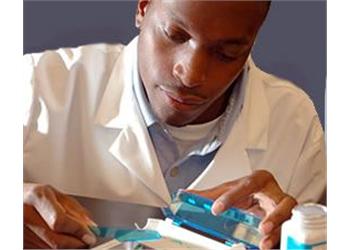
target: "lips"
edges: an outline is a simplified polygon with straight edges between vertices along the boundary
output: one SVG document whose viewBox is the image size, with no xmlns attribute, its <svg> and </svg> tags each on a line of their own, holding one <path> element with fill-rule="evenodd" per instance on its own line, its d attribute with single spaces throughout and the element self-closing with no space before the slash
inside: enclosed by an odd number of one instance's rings
<svg viewBox="0 0 350 250">
<path fill-rule="evenodd" d="M 161 86 L 160 89 L 167 95 L 172 99 L 178 102 L 183 104 L 196 106 L 197 105 L 201 105 L 205 103 L 206 101 L 206 100 L 200 97 L 192 95 L 186 94 L 181 94 L 163 86 Z"/>
<path fill-rule="evenodd" d="M 186 112 L 198 109 L 199 106 L 203 105 L 206 101 L 202 98 L 193 95 L 183 94 L 179 94 L 179 93 L 165 87 L 161 86 L 160 91 L 164 97 L 165 102 L 174 110 L 182 112 Z"/>
</svg>

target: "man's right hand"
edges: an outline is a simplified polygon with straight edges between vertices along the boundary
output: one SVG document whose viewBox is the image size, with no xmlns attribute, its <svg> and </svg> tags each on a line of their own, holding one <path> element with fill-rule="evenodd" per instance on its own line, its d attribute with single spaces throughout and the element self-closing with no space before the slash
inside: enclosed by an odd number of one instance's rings
<svg viewBox="0 0 350 250">
<path fill-rule="evenodd" d="M 93 233 L 89 230 L 89 226 L 97 226 L 90 218 L 87 210 L 80 205 L 75 199 L 56 190 L 52 187 L 47 185 L 33 184 L 24 183 L 24 248 L 85 248 L 96 243 L 96 238 Z"/>
</svg>

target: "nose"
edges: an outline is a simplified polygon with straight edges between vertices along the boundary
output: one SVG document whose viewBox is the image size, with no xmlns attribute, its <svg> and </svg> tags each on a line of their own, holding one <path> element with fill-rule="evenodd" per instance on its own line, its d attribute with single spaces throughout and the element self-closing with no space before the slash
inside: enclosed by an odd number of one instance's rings
<svg viewBox="0 0 350 250">
<path fill-rule="evenodd" d="M 183 85 L 189 88 L 197 87 L 203 84 L 206 80 L 208 72 L 208 57 L 203 49 L 199 48 L 191 48 L 182 52 L 178 59 L 175 63 L 173 67 L 173 76 L 179 80 L 180 80 Z"/>
</svg>

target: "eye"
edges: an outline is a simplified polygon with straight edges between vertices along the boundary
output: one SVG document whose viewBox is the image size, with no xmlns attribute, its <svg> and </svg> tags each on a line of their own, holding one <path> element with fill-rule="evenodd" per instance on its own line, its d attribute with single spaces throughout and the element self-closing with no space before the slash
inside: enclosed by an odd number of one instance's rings
<svg viewBox="0 0 350 250">
<path fill-rule="evenodd" d="M 185 32 L 173 29 L 163 29 L 163 31 L 167 39 L 175 43 L 184 43 L 190 39 L 190 36 L 186 33 Z"/>
<path fill-rule="evenodd" d="M 220 52 L 215 53 L 217 54 L 217 56 L 219 59 L 220 60 L 227 63 L 233 62 L 237 57 L 235 56 L 225 55 L 227 54 Z"/>
<path fill-rule="evenodd" d="M 230 63 L 236 60 L 245 54 L 245 50 L 243 49 L 226 50 L 224 49 L 214 49 L 214 55 L 220 60 L 226 63 Z"/>
<path fill-rule="evenodd" d="M 225 52 L 226 51 L 218 50 L 214 50 L 213 52 L 214 56 L 220 60 L 221 61 L 225 63 L 230 63 L 234 61 L 238 58 L 238 55 L 233 54 Z"/>
</svg>

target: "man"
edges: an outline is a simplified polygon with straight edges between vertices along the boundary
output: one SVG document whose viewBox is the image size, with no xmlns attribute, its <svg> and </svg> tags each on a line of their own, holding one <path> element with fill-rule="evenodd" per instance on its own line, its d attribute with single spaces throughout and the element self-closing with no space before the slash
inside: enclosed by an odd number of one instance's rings
<svg viewBox="0 0 350 250">
<path fill-rule="evenodd" d="M 297 202 L 318 201 L 325 185 L 325 162 L 323 132 L 313 105 L 306 94 L 292 84 L 263 72 L 256 67 L 249 55 L 258 32 L 268 12 L 269 2 L 201 1 L 183 1 L 139 0 L 135 22 L 141 33 L 128 46 L 99 44 L 70 49 L 63 49 L 32 55 L 28 75 L 31 82 L 30 111 L 24 127 L 24 225 L 24 244 L 29 247 L 78 248 L 94 244 L 96 239 L 88 227 L 96 223 L 91 219 L 108 213 L 107 205 L 99 206 L 101 200 L 116 201 L 112 214 L 131 224 L 138 216 L 145 219 L 170 202 L 170 192 L 185 188 L 215 200 L 212 212 L 218 214 L 231 206 L 236 206 L 253 212 L 264 217 L 259 229 L 264 236 L 259 246 L 264 249 L 273 248 L 279 241 L 281 224 L 290 217 L 291 211 Z M 76 195 L 90 211 L 96 210 L 92 217 L 71 195 Z M 96 198 L 93 204 L 80 197 Z M 98 224 L 105 223 L 95 219 Z"/>
</svg>

